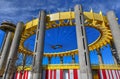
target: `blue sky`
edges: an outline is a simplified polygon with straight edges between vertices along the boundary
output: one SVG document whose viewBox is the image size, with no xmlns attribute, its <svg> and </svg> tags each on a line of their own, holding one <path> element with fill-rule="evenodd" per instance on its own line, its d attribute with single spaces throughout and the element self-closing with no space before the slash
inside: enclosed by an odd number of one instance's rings
<svg viewBox="0 0 120 79">
<path fill-rule="evenodd" d="M 104 15 L 110 10 L 114 10 L 118 18 L 120 18 L 120 0 L 0 0 L 0 23 L 7 20 L 12 22 L 16 24 L 19 21 L 23 21 L 25 23 L 33 19 L 33 18 L 37 18 L 38 14 L 40 10 L 46 10 L 48 14 L 49 13 L 53 13 L 61 11 L 68 11 L 70 9 L 74 10 L 73 9 L 76 4 L 82 4 L 82 5 L 84 9 L 82 10 L 86 11 L 90 11 L 91 7 L 93 10 L 93 11 L 99 13 L 100 9 L 102 11 Z M 96 60 L 97 56 L 95 52 L 97 51 L 90 51 L 92 52 L 90 56 L 91 58 L 92 64 L 95 64 L 99 62 L 97 61 Z M 104 57 L 106 55 L 103 55 L 104 63 L 108 64 L 113 63 L 112 60 L 113 59 L 109 60 L 108 60 L 109 58 Z M 109 45 L 108 44 L 108 48 L 104 47 L 105 51 L 101 53 L 105 54 L 104 53 L 107 52 L 106 56 L 107 55 L 109 55 L 109 57 L 111 57 L 109 49 Z M 0 31 L 0 36 L 1 34 L 0 41 L 0 45 L 2 44 L 2 40 L 4 36 L 4 32 Z M 72 48 L 65 46 L 68 48 L 73 49 L 77 47 L 75 46 L 77 45 L 73 44 Z M 31 39 L 31 41 L 34 41 L 34 37 L 35 37 L 34 35 Z M 31 47 L 30 45 L 30 49 L 33 50 L 32 46 L 34 46 L 34 42 Z M 31 60 L 32 60 L 30 56 L 27 61 L 27 62 Z M 72 42 L 70 41 L 75 40 L 75 38 L 73 38 L 68 42 Z M 49 32 L 47 36 L 49 36 L 49 33 L 53 32 L 51 31 L 46 31 Z M 93 41 L 95 38 L 91 39 L 88 40 Z M 88 32 L 88 37 L 89 35 L 92 32 Z M 92 30 L 90 29 L 88 30 L 86 31 L 88 31 Z M 120 20 L 117 21 L 120 23 Z M 44 40 L 47 41 L 49 42 L 49 40 Z M 44 46 L 48 48 L 47 45 L 48 46 L 46 43 L 47 46 Z M 64 42 L 66 41 L 62 41 L 62 43 Z M 63 33 L 64 34 L 59 34 L 61 35 L 65 34 Z M 55 38 L 58 39 L 58 37 Z M 73 35 L 74 36 L 75 32 Z M 59 38 L 61 37 L 60 35 Z M 66 50 L 68 49 L 63 49 Z M 55 31 L 57 31 L 56 29 Z M 53 42 L 55 42 L 54 40 Z M 46 51 L 48 51 L 47 49 Z M 76 57 L 77 59 L 77 56 Z"/>
<path fill-rule="evenodd" d="M 110 10 L 114 10 L 116 13 L 118 17 L 120 17 L 119 12 L 120 14 L 120 7 L 119 3 L 120 5 L 120 0 L 86 0 L 88 1 L 84 0 L 0 0 L 0 22 L 4 21 L 5 20 L 9 20 L 15 23 L 19 22 L 17 21 L 22 21 L 26 22 L 30 21 L 33 17 L 37 17 L 38 16 L 38 12 L 42 9 L 44 9 L 48 12 L 52 13 L 60 11 L 68 11 L 69 9 L 73 9 L 76 4 L 81 4 L 83 5 L 84 11 L 88 11 L 92 8 L 94 12 L 99 12 L 101 9 L 105 15 L 106 13 L 106 12 Z"/>
</svg>

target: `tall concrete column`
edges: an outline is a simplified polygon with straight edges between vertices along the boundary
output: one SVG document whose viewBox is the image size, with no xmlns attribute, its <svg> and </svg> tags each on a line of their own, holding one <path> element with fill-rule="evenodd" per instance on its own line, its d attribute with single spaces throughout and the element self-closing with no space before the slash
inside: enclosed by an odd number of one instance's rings
<svg viewBox="0 0 120 79">
<path fill-rule="evenodd" d="M 79 63 L 80 67 L 80 79 L 93 79 L 92 76 L 91 68 L 90 64 L 89 55 L 88 44 L 87 46 L 86 36 L 84 24 L 84 15 L 83 14 L 81 5 L 79 6 L 80 5 L 76 5 L 75 8 L 75 15 L 76 29 L 77 38 L 78 50 Z"/>
<path fill-rule="evenodd" d="M 5 60 L 7 59 L 9 52 L 12 40 L 12 32 L 7 32 L 6 35 L 5 39 L 6 38 L 2 52 L 0 59 L 0 70 L 3 66 L 4 65 L 5 67 L 6 61 Z"/>
<path fill-rule="evenodd" d="M 10 75 L 12 69 L 13 71 L 13 67 L 15 66 L 15 59 L 14 59 L 16 56 L 19 45 L 22 33 L 22 32 L 24 28 L 24 24 L 21 22 L 20 21 L 17 25 L 13 39 L 13 41 L 11 45 L 10 52 L 9 56 L 8 57 L 6 66 L 4 74 L 2 79 L 10 79 Z"/>
<path fill-rule="evenodd" d="M 0 64 L 0 69 L 3 68 L 4 69 L 6 65 L 7 60 L 9 53 L 12 40 L 13 35 L 12 32 L 14 32 L 16 25 L 12 24 L 14 23 L 8 22 L 2 22 L 0 26 L 0 29 L 6 32 L 4 40 L 1 51 Z"/>
<path fill-rule="evenodd" d="M 118 23 L 116 19 L 116 17 L 113 11 L 109 11 L 107 14 L 107 17 L 109 24 L 112 34 L 115 47 L 117 52 L 116 52 L 118 56 L 116 58 L 118 64 L 120 64 L 120 31 Z"/>
<path fill-rule="evenodd" d="M 42 70 L 41 65 L 42 67 L 42 61 L 44 50 L 44 39 L 45 31 L 46 21 L 45 23 L 46 19 L 46 15 L 45 11 L 40 11 L 39 16 L 39 21 L 36 33 L 36 41 L 34 53 L 35 52 L 34 56 L 35 58 L 34 57 L 33 70 L 33 79 L 42 79 Z"/>
</svg>

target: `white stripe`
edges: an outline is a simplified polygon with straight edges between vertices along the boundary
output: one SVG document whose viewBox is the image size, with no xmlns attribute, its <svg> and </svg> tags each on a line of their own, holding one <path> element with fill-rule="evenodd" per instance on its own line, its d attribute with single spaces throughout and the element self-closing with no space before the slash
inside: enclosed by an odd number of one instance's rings
<svg viewBox="0 0 120 79">
<path fill-rule="evenodd" d="M 20 72 L 18 72 L 17 79 L 19 79 L 20 76 Z"/>
<path fill-rule="evenodd" d="M 114 70 L 116 71 L 117 79 L 119 79 L 119 77 L 118 70 Z"/>
<path fill-rule="evenodd" d="M 52 70 L 48 70 L 48 75 L 49 73 L 48 78 L 49 79 L 50 79 L 50 74 L 51 76 L 50 71 Z"/>
<path fill-rule="evenodd" d="M 63 72 L 64 74 L 64 78 L 62 79 L 68 79 L 68 70 L 64 70 Z"/>
<path fill-rule="evenodd" d="M 31 79 L 32 77 L 32 72 L 30 70 L 28 73 L 28 79 Z"/>
<path fill-rule="evenodd" d="M 78 79 L 80 79 L 80 71 L 81 70 L 77 69 L 78 77 Z"/>
<path fill-rule="evenodd" d="M 60 79 L 60 70 L 56 70 L 56 79 Z"/>
<path fill-rule="evenodd" d="M 99 70 L 100 74 L 100 78 L 103 79 L 105 79 L 103 77 L 104 73 L 103 75 L 102 70 Z"/>
<path fill-rule="evenodd" d="M 108 70 L 110 77 L 110 79 L 112 79 L 112 77 L 111 70 Z"/>
<path fill-rule="evenodd" d="M 46 70 L 43 70 L 43 78 L 41 79 L 45 79 L 46 75 Z"/>
<path fill-rule="evenodd" d="M 54 79 L 54 74 L 55 76 L 54 71 L 54 70 L 52 70 L 52 79 Z"/>
<path fill-rule="evenodd" d="M 109 75 L 108 70 L 105 70 L 107 78 L 108 79 L 110 79 L 108 73 Z"/>
<path fill-rule="evenodd" d="M 74 75 L 73 70 L 69 70 L 70 79 L 74 79 Z"/>
<path fill-rule="evenodd" d="M 116 77 L 115 70 L 112 70 L 113 78 L 116 79 L 118 79 Z"/>
</svg>

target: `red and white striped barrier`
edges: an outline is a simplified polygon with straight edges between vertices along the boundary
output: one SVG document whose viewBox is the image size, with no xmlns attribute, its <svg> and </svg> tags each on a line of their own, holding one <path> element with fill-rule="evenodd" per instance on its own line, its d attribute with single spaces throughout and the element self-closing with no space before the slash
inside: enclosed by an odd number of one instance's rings
<svg viewBox="0 0 120 79">
<path fill-rule="evenodd" d="M 99 70 L 99 78 L 102 79 L 120 79 L 120 70 Z"/>
<path fill-rule="evenodd" d="M 43 79 L 80 79 L 79 74 L 79 70 L 75 69 L 73 70 L 47 70 L 43 72 L 44 76 L 43 74 Z"/>
<path fill-rule="evenodd" d="M 79 70 L 75 69 L 73 70 L 45 70 L 44 69 L 43 74 L 42 78 L 43 77 L 42 79 L 80 79 L 79 74 Z M 21 72 L 16 72 L 14 79 L 30 79 L 31 75 L 31 72 L 29 71 L 23 71 L 25 72 L 19 71 Z"/>
<path fill-rule="evenodd" d="M 31 72 L 29 71 L 24 71 L 22 72 L 21 70 L 20 72 L 16 72 L 15 77 L 14 75 L 14 79 L 30 79 L 31 75 Z"/>
<path fill-rule="evenodd" d="M 42 79 L 80 79 L 80 73 L 78 69 L 63 70 L 62 69 L 60 70 L 44 70 L 43 73 Z M 99 79 L 120 79 L 120 70 L 98 70 L 98 73 L 97 73 L 99 77 Z M 30 78 L 32 74 L 30 71 L 23 71 L 25 72 L 19 71 L 21 72 L 16 72 L 14 79 L 30 79 Z"/>
</svg>

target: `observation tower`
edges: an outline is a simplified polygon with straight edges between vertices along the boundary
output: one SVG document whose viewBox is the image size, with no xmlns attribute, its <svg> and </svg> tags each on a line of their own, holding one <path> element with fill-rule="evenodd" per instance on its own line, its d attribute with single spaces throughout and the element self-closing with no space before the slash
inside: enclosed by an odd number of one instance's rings
<svg viewBox="0 0 120 79">
<path fill-rule="evenodd" d="M 39 17 L 31 21 L 24 24 L 23 22 L 18 22 L 16 26 L 15 24 L 8 22 L 4 22 L 0 25 L 0 29 L 6 32 L 3 43 L 1 51 L 0 60 L 0 74 L 1 78 L 0 79 L 120 79 L 120 27 L 116 20 L 120 18 L 116 18 L 114 11 L 110 11 L 104 16 L 101 10 L 99 13 L 95 13 L 91 10 L 90 12 L 83 12 L 82 7 L 81 5 L 77 5 L 74 7 L 74 11 L 62 12 L 60 12 L 52 14 L 47 14 L 45 10 L 44 12 L 43 10 L 39 12 Z M 111 55 L 110 60 L 113 59 L 113 60 L 112 64 L 106 63 L 108 64 L 105 63 L 103 53 L 105 53 L 106 57 L 110 55 Z M 94 61 L 98 61 L 98 64 L 92 63 L 91 62 L 91 58 L 94 58 L 94 56 L 91 57 L 90 54 L 96 54 L 98 60 L 94 60 Z M 34 38 L 35 44 L 33 44 L 34 42 L 29 40 Z M 18 60 L 20 56 L 21 60 Z M 17 64 L 15 63 L 20 63 L 21 61 L 21 64 Z M 63 36 L 60 35 L 65 35 Z"/>
</svg>

